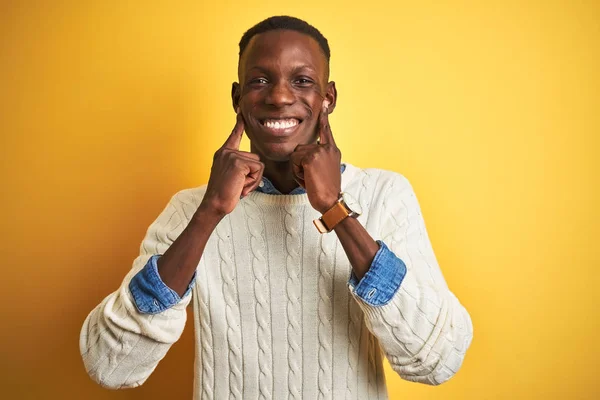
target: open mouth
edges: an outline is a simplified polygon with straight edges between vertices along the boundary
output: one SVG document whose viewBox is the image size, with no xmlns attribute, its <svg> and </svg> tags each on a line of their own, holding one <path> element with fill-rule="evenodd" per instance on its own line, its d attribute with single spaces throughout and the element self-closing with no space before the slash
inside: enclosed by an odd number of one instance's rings
<svg viewBox="0 0 600 400">
<path fill-rule="evenodd" d="M 258 120 L 264 128 L 270 131 L 276 132 L 280 132 L 284 133 L 286 132 L 290 132 L 296 129 L 298 125 L 302 124 L 302 120 L 297 118 L 270 118 Z"/>
</svg>

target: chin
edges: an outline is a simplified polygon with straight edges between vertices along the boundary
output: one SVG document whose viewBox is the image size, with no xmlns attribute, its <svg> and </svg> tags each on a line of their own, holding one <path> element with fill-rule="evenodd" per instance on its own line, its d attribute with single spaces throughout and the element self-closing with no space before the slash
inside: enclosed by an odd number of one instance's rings
<svg viewBox="0 0 600 400">
<path fill-rule="evenodd" d="M 300 137 L 263 137 L 266 135 L 255 135 L 254 132 L 247 132 L 249 138 L 251 143 L 251 147 L 252 151 L 258 154 L 266 160 L 277 162 L 289 162 L 291 155 L 299 144 L 308 144 L 316 141 L 316 136 L 313 140 L 309 138 L 302 138 L 306 135 L 297 135 Z"/>
<path fill-rule="evenodd" d="M 279 162 L 288 162 L 296 146 L 295 144 L 291 145 L 288 143 L 280 143 L 276 144 L 270 144 L 264 145 L 257 149 L 264 158 L 270 161 Z"/>
</svg>

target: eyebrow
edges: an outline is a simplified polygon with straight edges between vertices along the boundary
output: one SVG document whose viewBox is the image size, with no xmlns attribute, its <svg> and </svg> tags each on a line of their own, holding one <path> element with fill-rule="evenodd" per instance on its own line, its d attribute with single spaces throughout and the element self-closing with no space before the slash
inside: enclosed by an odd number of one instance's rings
<svg viewBox="0 0 600 400">
<path fill-rule="evenodd" d="M 307 64 L 299 64 L 301 65 L 294 66 L 294 67 L 292 70 L 293 73 L 296 73 L 302 70 L 309 70 L 315 73 L 317 73 L 317 70 L 311 66 Z"/>
<path fill-rule="evenodd" d="M 300 71 L 305 70 L 309 70 L 315 73 L 318 73 L 316 69 L 311 66 L 307 64 L 297 64 L 299 65 L 295 65 L 292 69 L 292 74 L 297 73 Z M 253 66 L 248 69 L 248 72 L 255 70 L 262 72 L 267 74 L 271 72 L 269 69 L 256 65 L 258 66 Z"/>
</svg>

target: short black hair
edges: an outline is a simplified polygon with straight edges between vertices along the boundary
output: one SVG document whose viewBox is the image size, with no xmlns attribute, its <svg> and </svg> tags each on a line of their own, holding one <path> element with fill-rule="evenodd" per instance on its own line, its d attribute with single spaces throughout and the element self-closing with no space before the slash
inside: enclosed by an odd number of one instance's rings
<svg viewBox="0 0 600 400">
<path fill-rule="evenodd" d="M 330 60 L 330 49 L 327 39 L 323 36 L 319 30 L 305 21 L 291 16 L 273 16 L 262 21 L 255 25 L 243 34 L 239 44 L 239 57 L 241 57 L 244 51 L 253 37 L 258 34 L 280 29 L 291 30 L 306 34 L 310 36 L 316 40 L 321 48 L 326 58 L 328 65 Z"/>
</svg>

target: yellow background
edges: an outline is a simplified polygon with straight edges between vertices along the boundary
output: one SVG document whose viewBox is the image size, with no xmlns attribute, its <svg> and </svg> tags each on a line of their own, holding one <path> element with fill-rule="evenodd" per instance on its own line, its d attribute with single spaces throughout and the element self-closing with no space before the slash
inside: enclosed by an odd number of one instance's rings
<svg viewBox="0 0 600 400">
<path fill-rule="evenodd" d="M 377 167 L 399 171 L 411 180 L 420 199 L 433 245 L 449 285 L 471 313 L 476 337 L 459 374 L 447 384 L 434 388 L 405 382 L 387 369 L 391 399 L 592 399 L 600 397 L 598 374 L 599 231 L 598 192 L 600 113 L 600 4 L 596 1 L 483 2 L 449 1 L 440 2 L 307 0 L 293 6 L 283 1 L 238 2 L 176 1 L 47 1 L 3 1 L 0 6 L 0 143 L 2 174 L 0 379 L 2 399 L 191 399 L 193 368 L 193 333 L 191 324 L 146 384 L 139 389 L 114 392 L 97 387 L 86 375 L 78 351 L 78 332 L 87 313 L 120 283 L 137 252 L 145 230 L 177 190 L 206 183 L 213 153 L 233 127 L 234 115 L 230 103 L 230 83 L 236 79 L 237 44 L 244 30 L 269 15 L 290 14 L 306 19 L 322 31 L 332 46 L 332 79 L 337 82 L 340 102 L 330 121 L 345 160 L 361 167 Z"/>
</svg>

